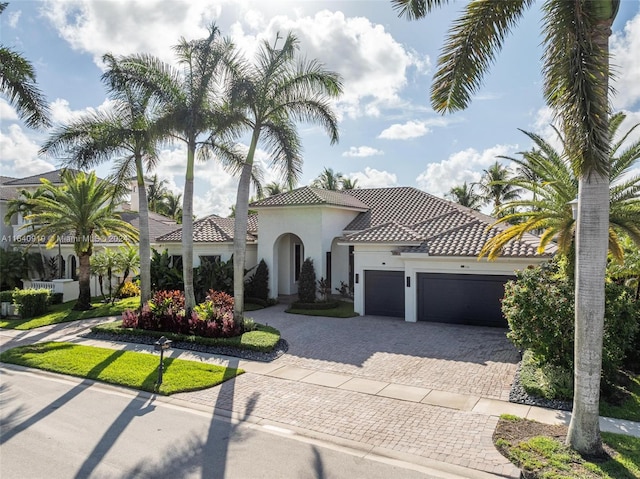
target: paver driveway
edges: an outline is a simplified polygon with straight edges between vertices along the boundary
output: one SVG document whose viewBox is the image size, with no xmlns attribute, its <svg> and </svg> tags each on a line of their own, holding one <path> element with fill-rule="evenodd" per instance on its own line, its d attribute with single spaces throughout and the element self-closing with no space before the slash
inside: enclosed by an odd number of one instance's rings
<svg viewBox="0 0 640 479">
<path fill-rule="evenodd" d="M 285 304 L 274 307 L 247 313 L 258 322 L 269 324 L 279 329 L 289 344 L 288 354 L 280 358 L 279 362 L 309 369 L 347 374 L 352 376 L 436 390 L 507 400 L 519 358 L 517 350 L 506 338 L 504 329 L 441 324 L 424 322 L 410 323 L 394 318 L 368 316 L 342 319 L 285 314 Z"/>
</svg>

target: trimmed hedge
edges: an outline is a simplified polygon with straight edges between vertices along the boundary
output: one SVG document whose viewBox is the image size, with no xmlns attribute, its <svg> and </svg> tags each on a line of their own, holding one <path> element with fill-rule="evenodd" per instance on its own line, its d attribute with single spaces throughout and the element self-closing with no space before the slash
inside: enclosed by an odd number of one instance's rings
<svg viewBox="0 0 640 479">
<path fill-rule="evenodd" d="M 320 310 L 337 308 L 339 305 L 339 301 L 327 301 L 325 302 L 316 302 L 312 303 L 296 302 L 292 303 L 291 308 L 294 309 Z"/>
<path fill-rule="evenodd" d="M 48 308 L 50 293 L 49 289 L 29 289 L 25 290 L 16 290 L 13 294 L 13 299 L 18 308 L 18 311 L 22 319 L 31 318 L 46 313 Z"/>
<path fill-rule="evenodd" d="M 1 291 L 0 294 L 0 302 L 7 302 L 12 303 L 13 301 L 13 297 L 15 290 L 8 290 L 6 291 Z"/>
</svg>

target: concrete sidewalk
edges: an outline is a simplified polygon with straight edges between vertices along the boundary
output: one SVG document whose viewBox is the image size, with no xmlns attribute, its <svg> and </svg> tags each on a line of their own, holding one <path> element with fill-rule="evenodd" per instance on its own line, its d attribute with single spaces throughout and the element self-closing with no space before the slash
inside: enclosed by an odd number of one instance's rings
<svg viewBox="0 0 640 479">
<path fill-rule="evenodd" d="M 270 363 L 251 361 L 225 356 L 173 349 L 169 356 L 242 368 L 246 373 L 218 387 L 195 392 L 176 394 L 164 400 L 183 406 L 205 410 L 236 419 L 258 421 L 314 439 L 440 470 L 462 477 L 483 478 L 493 475 L 517 478 L 520 472 L 493 447 L 492 436 L 500 414 L 507 413 L 551 424 L 569 424 L 570 413 L 516 404 L 494 397 L 424 387 L 393 382 L 390 375 L 380 374 L 386 380 L 375 380 L 363 376 L 351 366 L 342 369 L 355 374 L 322 369 L 323 362 L 314 368 L 297 365 L 288 354 Z M 153 346 L 106 341 L 91 340 L 78 336 L 92 324 L 106 320 L 102 318 L 79 324 L 60 325 L 27 332 L 0 330 L 0 349 L 42 340 L 68 341 L 95 346 L 153 353 Z M 601 430 L 640 436 L 640 424 L 601 417 Z M 316 362 L 301 362 L 316 366 Z"/>
</svg>

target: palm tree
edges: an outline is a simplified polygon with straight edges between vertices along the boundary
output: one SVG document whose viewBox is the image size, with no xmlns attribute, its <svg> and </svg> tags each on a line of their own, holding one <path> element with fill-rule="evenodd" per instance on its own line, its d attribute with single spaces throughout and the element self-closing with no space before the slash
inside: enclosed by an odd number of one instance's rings
<svg viewBox="0 0 640 479">
<path fill-rule="evenodd" d="M 341 189 L 344 190 L 350 190 L 359 188 L 357 185 L 358 180 L 344 177 L 341 180 Z"/>
<path fill-rule="evenodd" d="M 491 259 L 498 257 L 502 248 L 511 240 L 522 237 L 526 232 L 538 232 L 541 238 L 539 248 L 541 252 L 552 241 L 556 242 L 561 254 L 573 258 L 575 223 L 571 203 L 578 195 L 578 173 L 570 161 L 565 137 L 554 127 L 564 151 L 560 152 L 539 135 L 523 131 L 536 145 L 531 151 L 520 153 L 521 158 L 502 157 L 517 163 L 522 174 L 510 180 L 513 185 L 530 193 L 529 197 L 505 203 L 501 206 L 497 223 L 516 223 L 501 231 L 484 245 L 481 255 L 485 254 Z M 614 143 L 618 128 L 627 116 L 623 113 L 616 113 L 611 117 L 609 134 L 612 145 L 610 153 L 610 175 L 609 252 L 619 262 L 623 262 L 623 249 L 619 240 L 622 233 L 640 245 L 640 175 L 628 177 L 628 173 L 640 157 L 640 139 L 620 151 L 623 144 L 640 124 L 636 124 Z M 517 210 L 511 213 L 506 213 L 511 209 Z"/>
<path fill-rule="evenodd" d="M 609 103 L 609 36 L 621 0 L 599 0 L 587 1 L 545 0 L 543 7 L 544 56 L 543 60 L 544 94 L 547 103 L 562 122 L 570 158 L 579 173 L 576 286 L 575 367 L 575 388 L 572 417 L 566 442 L 583 454 L 598 454 L 602 452 L 599 424 L 599 399 L 605 298 L 604 285 L 607 255 L 609 183 L 609 145 L 608 141 Z M 471 0 L 460 17 L 453 25 L 441 54 L 431 90 L 432 107 L 439 112 L 462 110 L 468 106 L 508 34 L 529 7 L 534 4 L 533 0 L 505 1 L 487 1 Z M 391 0 L 399 14 L 410 19 L 423 18 L 434 8 L 448 2 L 441 0 Z"/>
<path fill-rule="evenodd" d="M 95 173 L 86 174 L 82 172 L 75 173 L 68 170 L 62 173 L 62 186 L 57 186 L 46 180 L 42 179 L 44 194 L 32 200 L 30 206 L 32 213 L 24 218 L 33 225 L 33 235 L 48 237 L 47 248 L 53 248 L 62 237 L 73 237 L 74 252 L 79 257 L 79 297 L 73 309 L 86 310 L 91 308 L 90 271 L 90 260 L 93 250 L 94 237 L 107 238 L 115 234 L 125 244 L 138 239 L 138 233 L 130 224 L 123 221 L 115 211 L 117 203 L 117 189 L 110 182 L 98 180 Z"/>
<path fill-rule="evenodd" d="M 173 219 L 180 223 L 182 222 L 182 213 L 183 211 L 181 206 L 182 202 L 182 194 L 175 194 L 170 191 L 168 191 L 164 196 L 158 206 L 156 212 Z"/>
<path fill-rule="evenodd" d="M 274 166 L 279 170 L 289 187 L 296 184 L 300 175 L 302 162 L 300 138 L 297 131 L 295 121 L 309 121 L 322 125 L 329 135 L 332 144 L 338 141 L 337 120 L 329 102 L 342 92 L 341 81 L 337 74 L 326 70 L 317 60 L 307 61 L 298 59 L 299 41 L 290 32 L 278 49 L 279 35 L 273 46 L 264 41 L 258 51 L 255 64 L 243 64 L 233 83 L 232 90 L 233 108 L 243 113 L 243 126 L 250 131 L 251 138 L 245 161 L 240 174 L 235 211 L 234 246 L 234 315 L 237 321 L 243 321 L 244 303 L 244 278 L 246 247 L 246 237 L 251 176 L 256 149 L 261 140 L 268 150 Z"/>
<path fill-rule="evenodd" d="M 193 283 L 193 204 L 195 159 L 197 152 L 205 160 L 214 153 L 233 167 L 237 167 L 237 152 L 224 141 L 224 135 L 231 122 L 230 113 L 223 110 L 221 98 L 223 82 L 226 70 L 234 67 L 233 46 L 229 39 L 222 39 L 218 27 L 212 25 L 206 38 L 189 41 L 182 38 L 174 48 L 180 68 L 175 68 L 150 55 L 142 54 L 125 57 L 119 60 L 120 68 L 116 71 L 106 71 L 105 76 L 113 85 L 122 84 L 146 92 L 157 102 L 161 110 L 156 126 L 167 138 L 184 142 L 187 148 L 187 155 L 183 201 L 182 241 L 185 305 L 188 310 L 195 306 L 195 297 Z M 202 135 L 209 135 L 206 140 L 202 140 Z"/>
<path fill-rule="evenodd" d="M 466 181 L 463 184 L 452 187 L 447 195 L 451 200 L 461 205 L 478 211 L 483 206 L 484 202 L 483 198 L 473 190 L 477 184 L 473 183 L 469 186 Z"/>
<path fill-rule="evenodd" d="M 334 172 L 332 168 L 327 168 L 325 167 L 321 174 L 312 182 L 312 186 L 318 188 L 335 191 L 339 190 L 342 184 L 343 180 L 343 174 L 339 172 Z"/>
<path fill-rule="evenodd" d="M 119 68 L 118 62 L 112 55 L 108 54 L 102 58 L 108 70 L 103 77 L 113 104 L 109 112 L 97 112 L 86 115 L 54 130 L 41 149 L 41 153 L 56 155 L 68 152 L 66 163 L 82 169 L 90 168 L 119 156 L 114 163 L 112 179 L 117 185 L 128 188 L 132 177 L 135 177 L 138 193 L 138 205 L 140 233 L 139 254 L 141 259 L 140 272 L 141 306 L 151 298 L 150 260 L 151 254 L 148 211 L 149 207 L 146 195 L 145 174 L 156 167 L 158 159 L 156 147 L 158 139 L 154 129 L 153 119 L 154 111 L 148 94 L 131 88 L 127 85 L 109 82 L 110 72 L 117 72 Z"/>
<path fill-rule="evenodd" d="M 166 185 L 167 185 L 167 181 L 164 179 L 160 179 L 156 173 L 153 176 L 147 179 L 147 188 L 146 193 L 149 210 L 157 213 L 161 213 L 162 205 L 163 201 L 170 192 Z"/>
<path fill-rule="evenodd" d="M 267 197 L 273 196 L 287 191 L 287 187 L 278 182 L 274 181 L 264 186 L 265 193 Z"/>
<path fill-rule="evenodd" d="M 8 200 L 7 209 L 4 219 L 6 224 L 11 224 L 12 218 L 15 215 L 20 214 L 23 218 L 32 212 L 31 204 L 35 198 L 42 196 L 45 192 L 42 188 L 38 188 L 34 191 L 22 189 L 15 198 Z M 42 270 L 43 274 L 46 269 L 45 257 L 42 248 L 42 242 L 34 236 L 34 241 L 37 241 L 38 248 L 40 256 L 41 264 L 38 270 Z M 31 230 L 33 230 L 33 225 L 28 225 Z"/>
<path fill-rule="evenodd" d="M 31 128 L 46 127 L 50 126 L 49 113 L 49 107 L 44 97 L 36 83 L 36 75 L 32 64 L 17 52 L 0 44 L 0 92 L 8 98 L 10 104 L 15 107 L 20 118 L 24 120 L 26 125 Z M 3 1 L 0 5 L 0 15 L 9 4 Z"/>
<path fill-rule="evenodd" d="M 487 169 L 483 170 L 483 175 L 480 182 L 476 183 L 480 191 L 480 197 L 486 203 L 491 203 L 493 207 L 492 215 L 496 217 L 501 210 L 501 206 L 504 202 L 516 200 L 520 197 L 521 190 L 508 180 L 511 178 L 511 171 L 497 161 Z"/>
</svg>

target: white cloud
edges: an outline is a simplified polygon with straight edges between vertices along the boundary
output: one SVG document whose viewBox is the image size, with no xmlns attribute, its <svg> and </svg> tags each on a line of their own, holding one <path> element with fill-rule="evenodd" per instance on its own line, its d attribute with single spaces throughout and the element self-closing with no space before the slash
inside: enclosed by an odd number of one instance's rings
<svg viewBox="0 0 640 479">
<path fill-rule="evenodd" d="M 469 183 L 479 181 L 483 171 L 497 160 L 496 156 L 511 155 L 517 150 L 517 145 L 497 145 L 481 152 L 471 148 L 453 154 L 447 159 L 438 163 L 432 163 L 415 179 L 418 187 L 430 193 L 443 198 L 453 186 L 460 185 L 465 182 Z"/>
<path fill-rule="evenodd" d="M 301 49 L 307 58 L 320 60 L 329 69 L 340 73 L 343 78 L 344 92 L 338 103 L 341 113 L 353 117 L 358 117 L 363 115 L 378 116 L 381 108 L 400 104 L 399 92 L 407 83 L 407 73 L 410 68 L 414 68 L 421 73 L 429 68 L 429 58 L 407 50 L 390 35 L 382 25 L 372 23 L 369 19 L 362 17 L 347 17 L 340 11 L 332 12 L 325 10 L 310 16 L 293 18 L 283 15 L 273 17 L 262 31 L 246 32 L 243 24 L 237 23 L 232 26 L 232 35 L 237 44 L 250 54 L 257 44 L 258 39 L 273 42 L 277 32 L 286 32 L 291 31 L 300 39 Z M 252 21 L 252 27 L 263 25 Z"/>
<path fill-rule="evenodd" d="M 610 41 L 612 58 L 611 62 L 614 72 L 612 84 L 617 92 L 613 98 L 613 102 L 615 109 L 629 108 L 634 106 L 640 99 L 640 63 L 638 60 L 638 53 L 640 50 L 640 12 L 626 24 L 623 32 L 614 33 Z"/>
<path fill-rule="evenodd" d="M 342 153 L 342 156 L 347 157 L 366 157 L 378 155 L 383 155 L 384 153 L 383 151 L 371 147 L 365 146 L 355 147 L 351 146 L 349 150 Z"/>
<path fill-rule="evenodd" d="M 79 110 L 72 110 L 68 101 L 65 99 L 58 98 L 50 103 L 51 117 L 54 124 L 65 125 L 77 120 L 84 115 L 94 113 L 98 111 L 104 112 L 109 110 L 112 104 L 112 100 L 106 100 L 96 108 L 90 107 Z"/>
<path fill-rule="evenodd" d="M 107 2 L 88 0 L 70 0 L 62 2 L 55 0 L 46 0 L 42 9 L 44 14 L 73 49 L 92 54 L 95 62 L 99 65 L 103 54 L 109 52 L 116 54 L 130 54 L 136 52 L 146 52 L 158 56 L 167 62 L 173 60 L 173 52 L 170 47 L 175 44 L 181 36 L 190 39 L 205 35 L 207 25 L 219 16 L 221 8 L 220 2 L 194 2 L 187 0 L 111 0 Z"/>
<path fill-rule="evenodd" d="M 11 12 L 8 16 L 8 25 L 12 28 L 16 28 L 22 12 L 21 10 Z"/>
<path fill-rule="evenodd" d="M 6 176 L 21 177 L 29 176 L 55 169 L 54 165 L 37 157 L 38 155 L 39 146 L 25 134 L 21 127 L 17 124 L 13 124 L 8 127 L 8 133 L 0 131 L 0 162 L 2 174 Z"/>
<path fill-rule="evenodd" d="M 0 98 L 0 118 L 4 121 L 15 121 L 20 120 L 14 107 L 5 100 Z"/>
<path fill-rule="evenodd" d="M 395 174 L 385 171 L 381 171 L 368 167 L 363 171 L 351 173 L 344 175 L 352 180 L 357 180 L 357 187 L 364 188 L 369 188 L 388 187 L 397 186 L 397 177 Z"/>
<path fill-rule="evenodd" d="M 402 124 L 394 124 L 382 131 L 378 137 L 382 139 L 403 140 L 421 137 L 432 131 L 427 126 L 425 122 L 412 120 Z"/>
</svg>

